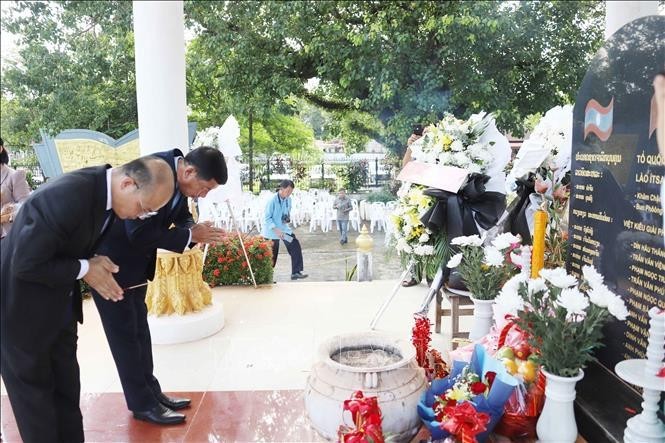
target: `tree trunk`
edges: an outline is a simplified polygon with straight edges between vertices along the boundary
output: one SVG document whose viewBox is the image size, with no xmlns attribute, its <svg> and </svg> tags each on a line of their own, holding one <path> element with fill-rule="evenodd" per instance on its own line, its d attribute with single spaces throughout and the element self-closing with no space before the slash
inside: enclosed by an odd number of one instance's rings
<svg viewBox="0 0 665 443">
<path fill-rule="evenodd" d="M 253 153 L 253 115 L 251 109 L 249 112 L 248 134 L 249 142 L 248 157 L 249 155 L 249 191 L 253 193 L 254 176 Z"/>
</svg>

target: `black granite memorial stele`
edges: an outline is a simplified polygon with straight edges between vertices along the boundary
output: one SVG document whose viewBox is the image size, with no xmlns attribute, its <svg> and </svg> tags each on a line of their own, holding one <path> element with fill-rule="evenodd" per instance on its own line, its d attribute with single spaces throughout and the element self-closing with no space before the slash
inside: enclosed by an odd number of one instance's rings
<svg viewBox="0 0 665 443">
<path fill-rule="evenodd" d="M 621 360 L 632 358 L 645 358 L 649 325 L 648 311 L 653 305 L 665 309 L 665 253 L 663 229 L 663 204 L 660 200 L 660 190 L 665 170 L 658 152 L 655 127 L 657 123 L 652 82 L 656 74 L 665 68 L 665 16 L 649 16 L 631 22 L 616 32 L 595 55 L 584 78 L 575 103 L 573 121 L 573 131 L 568 270 L 579 275 L 584 264 L 592 264 L 604 275 L 607 286 L 623 298 L 630 313 L 625 322 L 611 321 L 604 329 L 604 346 L 596 354 L 599 364 L 590 365 L 577 389 L 576 414 L 580 433 L 590 442 L 621 441 L 626 422 L 640 407 L 641 398 L 637 390 L 616 377 L 613 367 Z"/>
</svg>

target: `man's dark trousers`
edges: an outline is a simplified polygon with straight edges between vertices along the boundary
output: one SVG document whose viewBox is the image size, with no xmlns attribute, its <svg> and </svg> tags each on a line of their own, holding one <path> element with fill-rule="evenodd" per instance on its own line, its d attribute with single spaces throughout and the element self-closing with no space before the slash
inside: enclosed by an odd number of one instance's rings
<svg viewBox="0 0 665 443">
<path fill-rule="evenodd" d="M 32 368 L 28 385 L 23 378 L 28 374 L 19 368 L 2 368 L 2 375 L 8 392 L 15 394 L 11 402 L 15 417 L 20 427 L 21 438 L 26 442 L 40 443 L 51 439 L 56 436 L 58 442 L 84 442 L 81 411 L 79 407 L 80 393 L 79 367 L 76 359 L 77 343 L 77 323 L 70 314 L 63 327 L 51 338 L 50 354 L 40 359 L 25 355 L 20 364 Z M 52 387 L 52 398 L 43 398 L 43 392 L 31 389 L 33 383 Z M 21 386 L 21 393 L 14 393 L 15 386 Z M 52 403 L 56 408 L 49 408 Z"/>
<path fill-rule="evenodd" d="M 294 239 L 290 242 L 284 241 L 288 252 L 291 258 L 292 274 L 295 274 L 303 271 L 303 262 L 302 251 L 301 246 L 298 240 L 295 236 L 295 234 L 289 234 Z M 276 263 L 279 251 L 279 247 L 280 239 L 273 239 L 272 242 L 273 264 L 273 268 Z"/>
<path fill-rule="evenodd" d="M 145 301 L 147 286 L 125 291 L 123 300 L 116 302 L 103 299 L 97 292 L 93 290 L 93 298 L 98 308 L 104 329 L 119 375 L 128 408 L 133 411 L 145 411 L 154 407 L 158 401 L 155 395 L 161 392 L 161 387 L 153 374 L 152 343 L 147 318 L 147 308 Z M 128 337 L 136 337 L 136 340 L 127 340 Z"/>
</svg>

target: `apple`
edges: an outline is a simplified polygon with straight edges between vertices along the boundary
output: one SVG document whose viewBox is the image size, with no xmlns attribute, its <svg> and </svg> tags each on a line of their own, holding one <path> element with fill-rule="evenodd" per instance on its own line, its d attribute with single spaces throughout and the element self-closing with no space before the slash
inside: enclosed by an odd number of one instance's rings
<svg viewBox="0 0 665 443">
<path fill-rule="evenodd" d="M 513 348 L 515 356 L 521 359 L 526 360 L 529 356 L 531 353 L 531 349 L 528 343 L 524 342 L 521 343 L 521 344 Z"/>
<path fill-rule="evenodd" d="M 513 349 L 509 346 L 504 346 L 498 350 L 495 355 L 495 359 L 496 358 L 500 360 L 507 358 L 510 359 L 514 359 L 515 355 Z"/>
<path fill-rule="evenodd" d="M 525 383 L 531 383 L 536 380 L 537 372 L 537 365 L 532 362 L 531 360 L 526 360 L 519 364 L 517 372 L 522 376 Z"/>
</svg>

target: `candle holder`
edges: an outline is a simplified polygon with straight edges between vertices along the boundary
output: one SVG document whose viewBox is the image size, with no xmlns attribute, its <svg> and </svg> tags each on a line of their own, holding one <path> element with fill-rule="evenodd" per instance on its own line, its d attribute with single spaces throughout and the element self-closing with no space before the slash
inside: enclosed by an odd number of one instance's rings
<svg viewBox="0 0 665 443">
<path fill-rule="evenodd" d="M 647 350 L 647 359 L 636 359 L 624 360 L 616 365 L 615 370 L 620 377 L 629 383 L 643 388 L 643 401 L 641 405 L 643 410 L 640 414 L 629 419 L 624 434 L 624 443 L 662 443 L 665 439 L 665 425 L 657 416 L 658 408 L 661 392 L 665 391 L 665 378 L 657 376 L 663 367 L 665 352 L 665 313 L 654 306 L 649 312 L 650 320 L 649 340 Z"/>
</svg>

